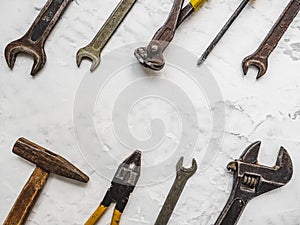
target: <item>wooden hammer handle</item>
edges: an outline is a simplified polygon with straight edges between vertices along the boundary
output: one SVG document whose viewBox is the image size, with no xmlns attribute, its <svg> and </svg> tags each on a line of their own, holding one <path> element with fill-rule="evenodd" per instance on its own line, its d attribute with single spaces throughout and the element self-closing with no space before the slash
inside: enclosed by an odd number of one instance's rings
<svg viewBox="0 0 300 225">
<path fill-rule="evenodd" d="M 46 182 L 49 175 L 48 173 L 37 167 L 36 167 L 34 171 L 22 190 L 10 212 L 3 225 L 21 225 L 25 224 L 25 222 L 31 211 L 34 205 L 37 200 L 39 195 L 43 188 Z"/>
</svg>

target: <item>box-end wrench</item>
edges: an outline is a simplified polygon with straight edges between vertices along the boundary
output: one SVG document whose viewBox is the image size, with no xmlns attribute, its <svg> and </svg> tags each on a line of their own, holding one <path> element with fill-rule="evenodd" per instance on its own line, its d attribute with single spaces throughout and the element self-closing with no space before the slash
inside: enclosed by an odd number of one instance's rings
<svg viewBox="0 0 300 225">
<path fill-rule="evenodd" d="M 48 37 L 50 33 L 65 10 L 69 5 L 72 0 L 48 0 L 36 19 L 30 28 L 23 37 L 19 39 L 8 44 L 5 50 L 5 56 L 8 66 L 12 69 L 15 63 L 17 55 L 20 53 L 25 53 L 33 57 L 34 63 L 31 72 L 32 76 L 36 75 L 44 66 L 46 62 L 46 56 L 44 48 L 45 42 Z"/>
<path fill-rule="evenodd" d="M 78 67 L 79 67 L 83 58 L 91 59 L 92 63 L 90 70 L 92 72 L 98 67 L 101 61 L 100 55 L 103 49 L 116 31 L 137 0 L 122 0 L 115 9 L 110 16 L 103 26 L 91 42 L 85 47 L 80 49 L 77 53 L 76 59 Z"/>
<path fill-rule="evenodd" d="M 268 64 L 268 59 L 270 55 L 276 47 L 278 43 L 292 22 L 297 15 L 300 9 L 300 0 L 291 0 L 273 27 L 257 50 L 252 54 L 244 59 L 242 64 L 243 71 L 245 76 L 246 75 L 250 66 L 254 66 L 258 68 L 259 72 L 258 71 L 257 80 L 261 77 L 267 72 Z"/>
<path fill-rule="evenodd" d="M 176 169 L 177 171 L 176 178 L 171 189 L 163 206 L 156 221 L 154 225 L 166 225 L 168 222 L 176 205 L 183 190 L 189 178 L 196 172 L 197 168 L 197 164 L 195 159 L 193 159 L 191 168 L 184 168 L 183 165 L 183 157 L 181 157 L 177 164 Z"/>
<path fill-rule="evenodd" d="M 287 184 L 291 180 L 293 173 L 292 161 L 287 151 L 282 146 L 278 155 L 276 165 L 272 167 L 263 166 L 258 164 L 258 155 L 261 143 L 262 142 L 255 142 L 248 147 L 243 153 L 239 159 L 228 164 L 227 169 L 234 172 L 234 179 L 232 192 L 226 205 L 214 225 L 236 225 L 248 202 L 254 198 L 265 193 L 281 187 Z"/>
</svg>

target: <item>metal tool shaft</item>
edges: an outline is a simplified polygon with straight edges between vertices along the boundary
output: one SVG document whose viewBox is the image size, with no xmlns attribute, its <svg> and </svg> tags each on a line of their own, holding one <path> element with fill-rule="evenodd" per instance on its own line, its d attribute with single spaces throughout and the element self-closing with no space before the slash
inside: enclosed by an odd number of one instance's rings
<svg viewBox="0 0 300 225">
<path fill-rule="evenodd" d="M 243 0 L 242 2 L 235 11 L 226 23 L 221 30 L 214 39 L 202 55 L 198 61 L 198 66 L 200 66 L 204 62 L 215 47 L 219 42 L 226 32 L 230 27 L 243 10 L 250 0 Z"/>
<path fill-rule="evenodd" d="M 125 18 L 127 14 L 133 6 L 137 0 L 122 0 L 113 12 L 100 30 L 92 41 L 91 46 L 99 53 L 105 46 L 117 29 L 121 23 Z"/>
<path fill-rule="evenodd" d="M 246 75 L 250 66 L 254 66 L 258 68 L 259 72 L 258 71 L 257 80 L 261 77 L 267 72 L 268 66 L 268 59 L 269 57 L 276 47 L 284 34 L 297 15 L 300 9 L 300 0 L 291 0 L 272 28 L 258 48 L 254 53 L 248 56 L 243 60 L 242 65 L 244 75 Z"/>
<path fill-rule="evenodd" d="M 182 167 L 183 158 L 181 158 L 178 163 L 177 166 L 177 171 L 176 178 L 168 195 L 162 208 L 154 225 L 166 225 L 168 222 L 176 205 L 185 186 L 189 178 L 195 173 L 197 169 L 197 165 L 195 160 L 193 160 L 193 165 L 191 169 L 186 169 Z"/>
<path fill-rule="evenodd" d="M 138 0 L 122 0 L 115 9 L 102 27 L 91 42 L 86 46 L 85 47 L 80 49 L 77 53 L 77 57 L 76 58 L 78 67 L 80 65 L 82 58 L 87 58 L 91 59 L 93 63 L 90 70 L 93 71 L 97 68 L 101 61 L 100 56 L 103 49 L 109 41 L 129 12 L 130 10 L 136 2 Z"/>
</svg>

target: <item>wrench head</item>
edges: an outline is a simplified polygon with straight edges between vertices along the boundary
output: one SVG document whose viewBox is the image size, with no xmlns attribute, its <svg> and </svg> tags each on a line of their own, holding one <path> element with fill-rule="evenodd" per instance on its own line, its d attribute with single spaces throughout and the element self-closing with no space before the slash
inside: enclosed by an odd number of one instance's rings
<svg viewBox="0 0 300 225">
<path fill-rule="evenodd" d="M 192 177 L 190 176 L 194 175 L 197 170 L 197 163 L 195 159 L 192 160 L 192 166 L 189 168 L 185 168 L 183 165 L 184 158 L 182 156 L 177 163 L 176 168 L 177 173 L 180 174 L 184 174 L 189 177 Z"/>
<path fill-rule="evenodd" d="M 247 57 L 243 60 L 242 65 L 244 75 L 247 75 L 249 68 L 249 67 L 253 66 L 257 68 L 259 70 L 258 72 L 257 79 L 261 78 L 262 76 L 266 74 L 268 67 L 268 58 L 262 57 L 260 56 L 256 53 L 253 54 Z"/>
<path fill-rule="evenodd" d="M 34 45 L 28 41 L 22 40 L 22 38 L 20 39 L 12 42 L 6 46 L 5 51 L 5 57 L 9 68 L 13 69 L 16 59 L 16 58 L 19 53 L 23 53 L 29 55 L 34 58 L 34 63 L 31 71 L 31 75 L 34 76 L 43 68 L 46 62 L 46 55 L 43 46 L 37 45 L 39 44 L 34 44 Z"/>
<path fill-rule="evenodd" d="M 138 61 L 143 67 L 148 68 L 155 71 L 159 71 L 162 70 L 165 65 L 165 62 L 160 45 L 157 41 L 153 41 L 146 47 L 141 47 L 135 50 L 134 54 Z"/>
<path fill-rule="evenodd" d="M 90 70 L 91 72 L 95 71 L 95 70 L 99 65 L 101 61 L 100 55 L 99 55 L 98 51 L 89 46 L 87 46 L 78 50 L 76 57 L 77 66 L 80 67 L 80 65 L 83 59 L 89 59 L 92 63 Z"/>
<path fill-rule="evenodd" d="M 285 150 L 282 146 L 279 152 L 275 166 L 269 167 L 263 165 L 259 165 L 257 160 L 260 144 L 260 142 L 255 142 L 246 149 L 242 155 L 239 160 L 236 160 L 228 165 L 228 169 L 234 171 L 236 181 L 238 184 L 234 186 L 238 189 L 237 193 L 241 194 L 244 198 L 248 198 L 248 200 L 252 198 L 281 187 L 287 184 L 291 180 L 293 173 L 293 168 L 292 161 L 286 149 Z"/>
</svg>

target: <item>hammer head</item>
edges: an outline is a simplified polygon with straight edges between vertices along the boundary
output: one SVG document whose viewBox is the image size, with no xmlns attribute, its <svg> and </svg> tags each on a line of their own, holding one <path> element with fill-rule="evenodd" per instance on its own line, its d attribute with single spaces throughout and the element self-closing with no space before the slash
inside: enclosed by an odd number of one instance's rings
<svg viewBox="0 0 300 225">
<path fill-rule="evenodd" d="M 44 171 L 48 173 L 52 173 L 82 182 L 87 183 L 90 178 L 82 172 L 68 161 L 60 156 L 24 138 L 18 139 L 13 148 L 13 153 L 14 153 L 24 158 L 33 163 L 38 167 Z"/>
</svg>

